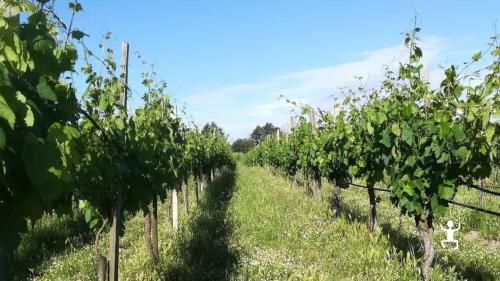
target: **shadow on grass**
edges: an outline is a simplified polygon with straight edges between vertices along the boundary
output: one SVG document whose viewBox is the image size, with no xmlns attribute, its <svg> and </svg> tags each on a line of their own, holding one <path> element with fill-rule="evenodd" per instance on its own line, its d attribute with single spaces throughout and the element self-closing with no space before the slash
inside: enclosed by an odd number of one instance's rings
<svg viewBox="0 0 500 281">
<path fill-rule="evenodd" d="M 204 198 L 200 201 L 200 205 L 190 219 L 188 229 L 179 235 L 178 248 L 178 257 L 181 261 L 178 266 L 167 270 L 165 280 L 229 280 L 238 262 L 238 254 L 236 249 L 232 248 L 230 239 L 232 231 L 232 227 L 226 218 L 229 201 L 232 197 L 235 184 L 235 168 L 223 170 L 221 175 L 214 180 L 204 191 Z"/>
<path fill-rule="evenodd" d="M 35 226 L 32 230 L 22 236 L 20 244 L 14 253 L 12 271 L 12 276 L 13 280 L 29 280 L 36 276 L 38 267 L 44 262 L 57 255 L 62 253 L 70 247 L 74 249 L 82 247 L 92 241 L 93 235 L 82 216 L 75 220 L 71 217 L 66 215 L 61 217 L 54 215 L 44 216 Z"/>
<path fill-rule="evenodd" d="M 388 240 L 390 244 L 400 251 L 402 251 L 405 255 L 409 252 L 415 255 L 416 258 L 421 258 L 423 255 L 421 244 L 421 240 L 418 236 L 403 234 L 399 229 L 399 227 L 395 227 L 388 223 L 379 223 L 383 234 L 389 236 Z M 442 255 L 436 252 L 434 259 L 434 263 L 438 263 L 443 268 L 454 266 L 460 277 L 469 280 L 496 280 L 493 274 L 488 268 L 480 268 L 474 265 L 469 264 L 452 257 L 448 257 L 449 262 L 445 262 Z M 351 222 L 357 221 L 362 223 L 367 221 L 367 215 L 358 210 L 350 208 L 343 203 L 341 210 L 341 215 Z"/>
</svg>

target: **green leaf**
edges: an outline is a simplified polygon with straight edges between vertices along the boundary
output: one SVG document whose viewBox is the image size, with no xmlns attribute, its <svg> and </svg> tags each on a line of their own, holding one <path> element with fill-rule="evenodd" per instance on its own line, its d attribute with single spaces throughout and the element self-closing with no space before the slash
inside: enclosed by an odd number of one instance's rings
<svg viewBox="0 0 500 281">
<path fill-rule="evenodd" d="M 374 129 L 369 121 L 368 123 L 367 121 L 367 130 L 369 134 L 373 135 L 374 133 Z"/>
<path fill-rule="evenodd" d="M 486 142 L 490 145 L 492 144 L 492 140 L 495 132 L 495 127 L 494 125 L 490 125 L 486 128 L 485 132 Z"/>
<path fill-rule="evenodd" d="M 420 48 L 419 47 L 415 47 L 414 50 L 416 56 L 420 58 L 421 56 L 422 58 L 422 52 Z"/>
<path fill-rule="evenodd" d="M 405 163 L 407 166 L 412 167 L 415 165 L 416 161 L 416 160 L 415 156 L 410 156 L 406 159 Z"/>
<path fill-rule="evenodd" d="M 408 118 L 410 118 L 413 114 L 413 108 L 411 104 L 409 103 L 405 103 L 402 108 L 402 113 L 403 117 Z"/>
<path fill-rule="evenodd" d="M 384 133 L 383 137 L 379 142 L 386 146 L 388 148 L 390 148 L 391 144 L 391 139 L 389 135 L 385 133 Z"/>
<path fill-rule="evenodd" d="M 376 119 L 375 119 L 378 125 L 379 124 L 380 124 L 386 121 L 387 119 L 386 115 L 381 111 L 377 111 L 376 115 Z"/>
<path fill-rule="evenodd" d="M 454 155 L 458 157 L 462 160 L 466 160 L 470 152 L 465 146 L 462 146 L 457 149 L 452 151 Z"/>
<path fill-rule="evenodd" d="M 450 122 L 441 122 L 440 125 L 440 129 L 438 135 L 440 139 L 441 139 L 445 138 L 448 134 L 450 130 Z"/>
<path fill-rule="evenodd" d="M 37 188 L 37 193 L 45 202 L 49 202 L 59 194 L 61 185 L 58 179 L 57 170 L 53 168 L 57 166 L 56 153 L 46 144 L 32 137 L 28 137 L 25 141 L 21 157 L 29 177 L 34 186 Z"/>
<path fill-rule="evenodd" d="M 13 130 L 14 127 L 16 118 L 15 114 L 7 103 L 3 96 L 4 95 L 0 95 L 0 117 L 1 117 L 7 121 L 9 125 Z"/>
<path fill-rule="evenodd" d="M 92 217 L 92 212 L 91 208 L 86 208 L 84 212 L 85 221 L 88 223 L 89 223 Z"/>
<path fill-rule="evenodd" d="M 414 202 L 415 213 L 418 215 L 420 215 L 422 212 L 422 205 L 415 201 L 415 198 L 413 202 Z"/>
<path fill-rule="evenodd" d="M 123 130 L 124 128 L 124 123 L 122 119 L 118 118 L 117 118 L 114 120 L 116 128 L 120 130 Z"/>
<path fill-rule="evenodd" d="M 0 149 L 4 149 L 6 144 L 6 137 L 3 129 L 0 126 Z"/>
<path fill-rule="evenodd" d="M 472 56 L 472 60 L 475 62 L 477 62 L 481 57 L 481 52 L 476 52 L 478 53 L 474 53 Z"/>
<path fill-rule="evenodd" d="M 390 155 L 382 154 L 381 158 L 382 158 L 383 161 L 385 166 L 387 166 L 388 165 L 391 158 L 391 156 Z"/>
<path fill-rule="evenodd" d="M 349 172 L 351 175 L 355 175 L 357 174 L 359 169 L 358 168 L 358 167 L 354 165 L 355 166 L 349 166 Z"/>
<path fill-rule="evenodd" d="M 27 126 L 28 127 L 32 127 L 34 123 L 34 116 L 31 108 L 28 104 L 27 107 L 26 115 L 24 119 Z"/>
<path fill-rule="evenodd" d="M 79 206 L 78 207 L 79 209 L 83 209 L 88 205 L 88 201 L 84 200 L 79 200 L 78 203 Z"/>
<path fill-rule="evenodd" d="M 434 210 L 437 208 L 438 208 L 439 204 L 438 198 L 435 193 L 431 198 L 431 209 Z"/>
<path fill-rule="evenodd" d="M 71 35 L 73 39 L 79 40 L 88 35 L 83 32 L 79 30 L 73 30 L 72 32 L 71 30 Z"/>
<path fill-rule="evenodd" d="M 413 136 L 414 138 L 413 131 L 407 126 L 403 128 L 402 133 L 402 140 L 406 143 L 411 146 L 413 143 Z"/>
<path fill-rule="evenodd" d="M 81 4 L 76 1 L 74 2 L 69 3 L 69 7 L 72 11 L 76 13 L 77 12 L 81 11 L 82 9 L 82 8 Z"/>
<path fill-rule="evenodd" d="M 454 187 L 448 185 L 442 184 L 438 186 L 438 191 L 439 197 L 443 199 L 450 200 L 452 199 L 455 193 Z"/>
<path fill-rule="evenodd" d="M 446 212 L 446 208 L 447 206 L 442 205 L 438 205 L 436 209 L 434 209 L 434 212 L 439 215 L 444 215 Z"/>
<path fill-rule="evenodd" d="M 103 112 L 107 110 L 107 109 L 110 105 L 110 103 L 109 96 L 107 94 L 103 94 L 99 99 L 99 103 L 98 107 L 99 111 Z"/>
<path fill-rule="evenodd" d="M 48 85 L 47 80 L 44 76 L 42 76 L 39 78 L 39 82 L 37 86 L 37 90 L 41 98 L 48 100 L 55 101 L 53 102 L 57 101 L 57 97 L 55 93 L 52 88 Z"/>
<path fill-rule="evenodd" d="M 93 219 L 89 222 L 89 227 L 92 229 L 94 229 L 97 225 L 99 221 L 99 220 L 95 218 Z"/>
<path fill-rule="evenodd" d="M 437 163 L 444 163 L 444 162 L 449 160 L 449 154 L 447 153 L 442 153 L 440 157 L 437 161 Z"/>
<path fill-rule="evenodd" d="M 451 129 L 454 137 L 457 142 L 459 142 L 465 139 L 465 133 L 461 124 L 454 124 Z"/>
<path fill-rule="evenodd" d="M 424 173 L 424 171 L 419 167 L 414 171 L 413 175 L 416 177 L 421 177 Z"/>
<path fill-rule="evenodd" d="M 79 138 L 80 136 L 80 132 L 75 128 L 71 126 L 67 125 L 65 125 L 63 129 L 64 134 L 69 137 L 74 138 Z"/>
<path fill-rule="evenodd" d="M 6 67 L 2 64 L 0 62 L 0 86 L 4 86 L 11 87 L 11 83 L 9 77 L 9 72 Z"/>
<path fill-rule="evenodd" d="M 26 103 L 27 99 L 26 98 L 20 91 L 16 92 L 16 99 L 23 104 L 25 109 L 26 113 L 24 120 L 26 124 L 27 127 L 32 127 L 34 123 L 34 117 L 32 109 L 30 105 Z"/>
<path fill-rule="evenodd" d="M 406 184 L 404 184 L 403 187 L 403 189 L 408 195 L 413 196 L 414 194 L 414 190 L 410 185 Z"/>
<path fill-rule="evenodd" d="M 397 123 L 393 123 L 391 126 L 391 130 L 393 134 L 399 137 L 401 133 L 401 129 L 399 127 Z"/>
<path fill-rule="evenodd" d="M 33 49 L 38 52 L 43 53 L 50 52 L 54 50 L 55 45 L 53 41 L 47 37 L 41 36 L 43 35 L 37 35 L 33 40 Z"/>
</svg>

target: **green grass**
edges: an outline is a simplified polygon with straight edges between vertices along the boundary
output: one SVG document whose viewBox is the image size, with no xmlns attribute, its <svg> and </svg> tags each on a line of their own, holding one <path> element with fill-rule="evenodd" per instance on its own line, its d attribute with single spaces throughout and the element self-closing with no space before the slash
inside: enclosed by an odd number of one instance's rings
<svg viewBox="0 0 500 281">
<path fill-rule="evenodd" d="M 327 202 L 319 204 L 307 197 L 301 189 L 291 189 L 286 181 L 281 178 L 273 176 L 262 168 L 241 168 L 234 199 L 230 208 L 236 226 L 235 233 L 242 255 L 237 279 L 268 280 L 379 280 L 383 279 L 404 280 L 413 280 L 419 278 L 414 260 L 404 258 L 392 248 L 385 237 L 379 235 L 371 237 L 362 223 L 350 222 L 343 218 L 333 221 Z"/>
<path fill-rule="evenodd" d="M 165 204 L 160 204 L 159 223 L 160 264 L 154 265 L 149 259 L 145 250 L 142 215 L 126 214 L 126 230 L 120 246 L 120 280 L 419 280 L 418 265 L 420 256 L 419 239 L 411 219 L 401 215 L 389 202 L 386 194 L 378 194 L 381 200 L 378 209 L 380 227 L 375 235 L 370 235 L 365 226 L 368 204 L 366 191 L 353 188 L 342 191 L 343 205 L 342 217 L 333 221 L 328 201 L 329 188 L 325 186 L 323 203 L 315 202 L 299 188 L 292 188 L 286 180 L 261 168 L 249 167 L 239 164 L 236 171 L 226 170 L 206 189 L 199 204 L 195 206 L 193 187 L 190 182 L 190 202 L 192 206 L 190 214 L 186 215 L 180 202 L 180 229 L 176 234 L 167 223 Z M 493 242 L 498 242 L 500 227 L 498 218 L 452 206 L 446 216 L 437 220 L 434 242 L 437 253 L 432 274 L 433 280 L 500 280 L 500 252 Z M 23 241 L 16 253 L 17 280 L 28 278 L 36 280 L 95 280 L 96 269 L 91 256 L 93 236 L 81 223 L 66 217 L 47 216 L 30 232 L 23 236 Z M 442 249 L 438 241 L 444 238 L 438 226 L 451 218 L 462 222 L 462 230 L 457 234 L 462 246 L 459 252 Z M 465 191 L 455 200 L 477 205 L 477 192 Z M 487 197 L 485 207 L 498 210 L 500 206 L 498 199 Z M 107 232 L 102 239 L 101 251 L 105 253 L 107 246 Z M 478 232 L 467 240 L 464 236 L 474 230 Z"/>
<path fill-rule="evenodd" d="M 500 280 L 500 245 L 499 241 L 500 219 L 494 216 L 451 205 L 445 215 L 434 220 L 434 246 L 436 250 L 435 267 L 444 267 L 448 271 L 454 271 L 458 278 L 464 278 L 470 280 Z M 411 247 L 418 248 L 419 237 L 414 226 L 414 221 L 409 217 L 400 214 L 398 209 L 390 203 L 388 194 L 378 193 L 377 196 L 380 201 L 377 207 L 379 223 L 383 233 L 390 236 L 389 242 L 400 251 L 406 252 L 411 251 Z M 361 221 L 366 221 L 368 206 L 368 196 L 365 190 L 352 188 L 344 191 L 342 195 L 343 199 L 344 212 L 354 219 Z M 442 248 L 439 241 L 445 239 L 445 233 L 440 229 L 440 225 L 445 227 L 448 220 L 461 223 L 461 229 L 455 234 L 460 243 L 460 251 L 447 250 Z M 473 205 L 479 205 L 479 193 L 462 187 L 455 200 L 461 202 Z M 489 196 L 484 201 L 484 207 L 500 212 L 500 199 Z"/>
</svg>

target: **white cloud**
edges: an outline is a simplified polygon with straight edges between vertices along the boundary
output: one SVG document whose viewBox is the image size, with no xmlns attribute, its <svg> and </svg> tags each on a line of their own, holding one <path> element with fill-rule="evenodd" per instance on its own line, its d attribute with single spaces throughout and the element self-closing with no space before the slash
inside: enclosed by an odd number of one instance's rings
<svg viewBox="0 0 500 281">
<path fill-rule="evenodd" d="M 404 46 L 398 45 L 386 48 L 360 53 L 361 59 L 357 61 L 327 67 L 288 73 L 261 81 L 251 82 L 217 88 L 192 94 L 185 99 L 188 109 L 200 124 L 209 121 L 214 121 L 225 129 L 232 139 L 248 136 L 253 128 L 258 124 L 270 122 L 280 126 L 287 124 L 293 106 L 280 99 L 280 95 L 326 109 L 331 108 L 332 102 L 332 96 L 338 96 L 340 87 L 357 87 L 359 82 L 356 76 L 361 76 L 367 87 L 376 87 L 383 78 L 385 66 L 396 67 L 399 61 L 405 60 L 408 54 Z M 442 74 L 437 65 L 443 50 L 444 40 L 436 37 L 431 37 L 422 41 L 420 45 L 424 53 L 424 62 L 429 68 L 429 80 L 433 83 L 439 79 Z"/>
</svg>

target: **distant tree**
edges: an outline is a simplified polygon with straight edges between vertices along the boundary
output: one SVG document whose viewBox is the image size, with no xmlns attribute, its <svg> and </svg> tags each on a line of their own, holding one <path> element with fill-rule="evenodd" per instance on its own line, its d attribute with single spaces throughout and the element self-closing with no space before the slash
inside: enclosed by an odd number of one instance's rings
<svg viewBox="0 0 500 281">
<path fill-rule="evenodd" d="M 240 152 L 244 153 L 248 152 L 251 148 L 255 146 L 254 142 L 252 140 L 245 138 L 243 139 L 237 139 L 237 140 L 233 142 L 232 147 L 233 151 L 236 152 Z"/>
<path fill-rule="evenodd" d="M 205 134 L 210 134 L 215 132 L 220 135 L 223 135 L 224 137 L 224 132 L 222 128 L 218 126 L 215 122 L 209 122 L 211 123 L 206 123 L 202 129 L 202 133 Z"/>
<path fill-rule="evenodd" d="M 276 134 L 276 130 L 279 128 L 268 122 L 263 126 L 258 125 L 253 131 L 250 136 L 250 139 L 256 144 L 261 142 L 265 139 L 267 135 L 271 135 Z"/>
</svg>

